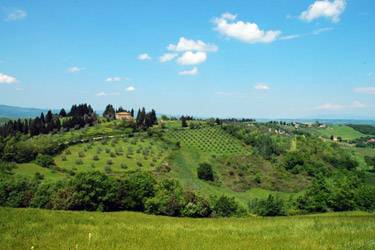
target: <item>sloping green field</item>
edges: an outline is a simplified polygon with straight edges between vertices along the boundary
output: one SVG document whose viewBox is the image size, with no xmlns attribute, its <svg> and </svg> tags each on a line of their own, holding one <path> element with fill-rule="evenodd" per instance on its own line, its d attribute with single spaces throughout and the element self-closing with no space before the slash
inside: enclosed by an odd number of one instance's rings
<svg viewBox="0 0 375 250">
<path fill-rule="evenodd" d="M 315 134 L 326 138 L 330 138 L 331 136 L 340 137 L 344 140 L 352 140 L 365 136 L 365 135 L 358 131 L 348 126 L 344 125 L 330 125 L 326 128 L 317 128 L 309 129 Z"/>
<path fill-rule="evenodd" d="M 174 131 L 168 133 L 168 137 L 174 140 L 180 142 L 184 146 L 192 147 L 201 151 L 210 153 L 214 154 L 225 155 L 231 154 L 244 155 L 249 153 L 249 150 L 238 140 L 229 135 L 219 127 L 205 127 L 207 128 L 193 129 L 182 129 Z"/>
<path fill-rule="evenodd" d="M 199 219 L 166 217 L 147 215 L 139 213 L 127 212 L 110 213 L 54 211 L 31 209 L 20 209 L 0 208 L 0 249 L 132 249 L 315 249 L 375 249 L 375 215 L 371 214 L 355 212 L 347 213 L 335 213 L 319 215 L 288 217 L 264 218 Z"/>
</svg>

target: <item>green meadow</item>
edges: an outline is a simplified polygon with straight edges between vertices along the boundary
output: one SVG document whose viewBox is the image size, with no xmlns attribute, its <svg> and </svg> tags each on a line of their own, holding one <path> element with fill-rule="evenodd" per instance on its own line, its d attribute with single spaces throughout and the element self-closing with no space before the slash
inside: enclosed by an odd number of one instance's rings
<svg viewBox="0 0 375 250">
<path fill-rule="evenodd" d="M 331 213 L 303 216 L 264 218 L 259 217 L 203 219 L 162 217 L 131 212 L 115 212 L 111 213 L 52 211 L 36 209 L 22 209 L 0 208 L 0 249 L 132 249 L 315 249 L 375 249 L 375 215 L 362 212 Z"/>
</svg>

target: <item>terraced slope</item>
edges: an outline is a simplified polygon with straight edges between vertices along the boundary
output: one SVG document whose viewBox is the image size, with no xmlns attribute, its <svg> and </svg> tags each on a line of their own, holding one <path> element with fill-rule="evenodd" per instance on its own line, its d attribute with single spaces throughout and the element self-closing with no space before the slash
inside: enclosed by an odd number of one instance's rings
<svg viewBox="0 0 375 250">
<path fill-rule="evenodd" d="M 219 155 L 228 155 L 232 154 L 241 155 L 246 155 L 250 153 L 250 150 L 239 141 L 228 134 L 219 127 L 205 127 L 207 128 L 193 129 L 184 129 L 176 130 L 169 132 L 167 136 L 171 139 L 180 142 L 182 146 L 193 147 L 198 150 L 202 152 L 206 152 Z"/>
</svg>

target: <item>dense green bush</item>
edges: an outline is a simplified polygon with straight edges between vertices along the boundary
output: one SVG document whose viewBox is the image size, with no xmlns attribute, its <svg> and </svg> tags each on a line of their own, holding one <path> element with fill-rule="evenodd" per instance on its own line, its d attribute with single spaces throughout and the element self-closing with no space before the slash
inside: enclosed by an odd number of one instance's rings
<svg viewBox="0 0 375 250">
<path fill-rule="evenodd" d="M 142 172 L 136 171 L 138 172 L 133 172 L 126 175 L 124 179 L 120 180 L 117 192 L 117 206 L 119 210 L 128 210 L 143 211 L 144 209 L 145 203 L 147 199 L 154 196 L 155 192 L 155 188 L 156 182 L 154 178 L 148 173 Z"/>
<path fill-rule="evenodd" d="M 211 216 L 212 212 L 212 209 L 208 201 L 203 198 L 198 196 L 192 192 L 187 192 L 183 193 L 184 205 L 181 211 L 181 215 L 187 217 L 207 217 Z"/>
<path fill-rule="evenodd" d="M 181 216 L 181 211 L 184 205 L 184 200 L 182 196 L 182 189 L 178 182 L 174 180 L 168 180 L 168 179 L 160 182 L 157 186 L 157 190 L 154 197 L 147 200 L 145 204 L 145 211 L 149 213 L 161 215 L 176 216 Z"/>
<path fill-rule="evenodd" d="M 267 199 L 255 199 L 249 202 L 249 209 L 252 213 L 263 216 L 279 216 L 286 215 L 287 213 L 285 203 L 281 198 L 277 196 L 269 195 Z"/>
<path fill-rule="evenodd" d="M 37 186 L 37 182 L 24 178 L 16 177 L 18 178 L 0 178 L 0 206 L 15 207 L 28 207 L 35 192 Z"/>
<path fill-rule="evenodd" d="M 37 156 L 35 161 L 36 163 L 37 164 L 43 167 L 48 168 L 54 165 L 55 165 L 55 163 L 53 157 L 52 157 L 48 155 L 38 154 L 38 156 Z"/>
<path fill-rule="evenodd" d="M 374 199 L 374 192 L 371 188 L 364 186 L 359 178 L 354 174 L 347 171 L 344 172 L 340 171 L 328 177 L 321 177 L 314 181 L 312 185 L 305 193 L 305 194 L 297 199 L 297 207 L 302 210 L 308 212 L 344 211 L 346 211 L 364 208 L 368 211 L 371 207 L 366 200 Z M 367 191 L 362 193 L 360 190 Z"/>
<path fill-rule="evenodd" d="M 207 163 L 203 163 L 201 164 L 200 164 L 197 170 L 197 174 L 199 179 L 201 179 L 209 181 L 213 181 L 214 179 L 214 175 L 213 170 L 211 165 Z"/>
<path fill-rule="evenodd" d="M 243 208 L 241 208 L 239 204 L 236 201 L 234 197 L 228 197 L 224 195 L 221 195 L 215 202 L 214 200 L 213 211 L 215 215 L 216 216 L 225 217 L 236 216 L 240 215 L 244 213 Z"/>
<path fill-rule="evenodd" d="M 72 196 L 68 198 L 69 209 L 72 210 L 105 211 L 109 211 L 113 210 L 118 186 L 117 182 L 113 179 L 102 173 L 98 172 L 83 172 L 85 173 L 80 173 L 70 180 L 67 188 L 72 190 Z"/>
</svg>

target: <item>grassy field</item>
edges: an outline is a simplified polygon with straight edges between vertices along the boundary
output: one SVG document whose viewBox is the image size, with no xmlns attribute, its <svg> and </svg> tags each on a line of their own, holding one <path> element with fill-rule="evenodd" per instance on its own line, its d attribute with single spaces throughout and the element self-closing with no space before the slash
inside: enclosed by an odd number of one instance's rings
<svg viewBox="0 0 375 250">
<path fill-rule="evenodd" d="M 262 218 L 200 219 L 163 217 L 130 212 L 103 213 L 93 212 L 81 212 L 53 211 L 33 209 L 20 209 L 0 208 L 0 249 L 7 249 L 315 249 L 375 249 L 375 215 L 358 212 L 289 217 Z"/>
<path fill-rule="evenodd" d="M 150 139 L 150 138 L 138 136 L 139 137 L 127 138 L 116 138 L 74 145 L 65 150 L 59 155 L 55 157 L 55 161 L 56 165 L 62 168 L 80 172 L 90 170 L 95 170 L 104 171 L 110 169 L 112 174 L 120 174 L 128 170 L 133 170 L 141 168 L 145 170 L 152 170 L 159 166 L 164 160 L 169 151 L 166 145 L 162 142 L 154 138 Z"/>
<path fill-rule="evenodd" d="M 344 125 L 330 125 L 326 128 L 314 128 L 308 129 L 315 134 L 326 138 L 330 138 L 332 135 L 336 137 L 340 137 L 344 140 L 351 140 L 359 138 L 365 136 L 365 135 L 358 131 L 348 126 Z"/>
</svg>

